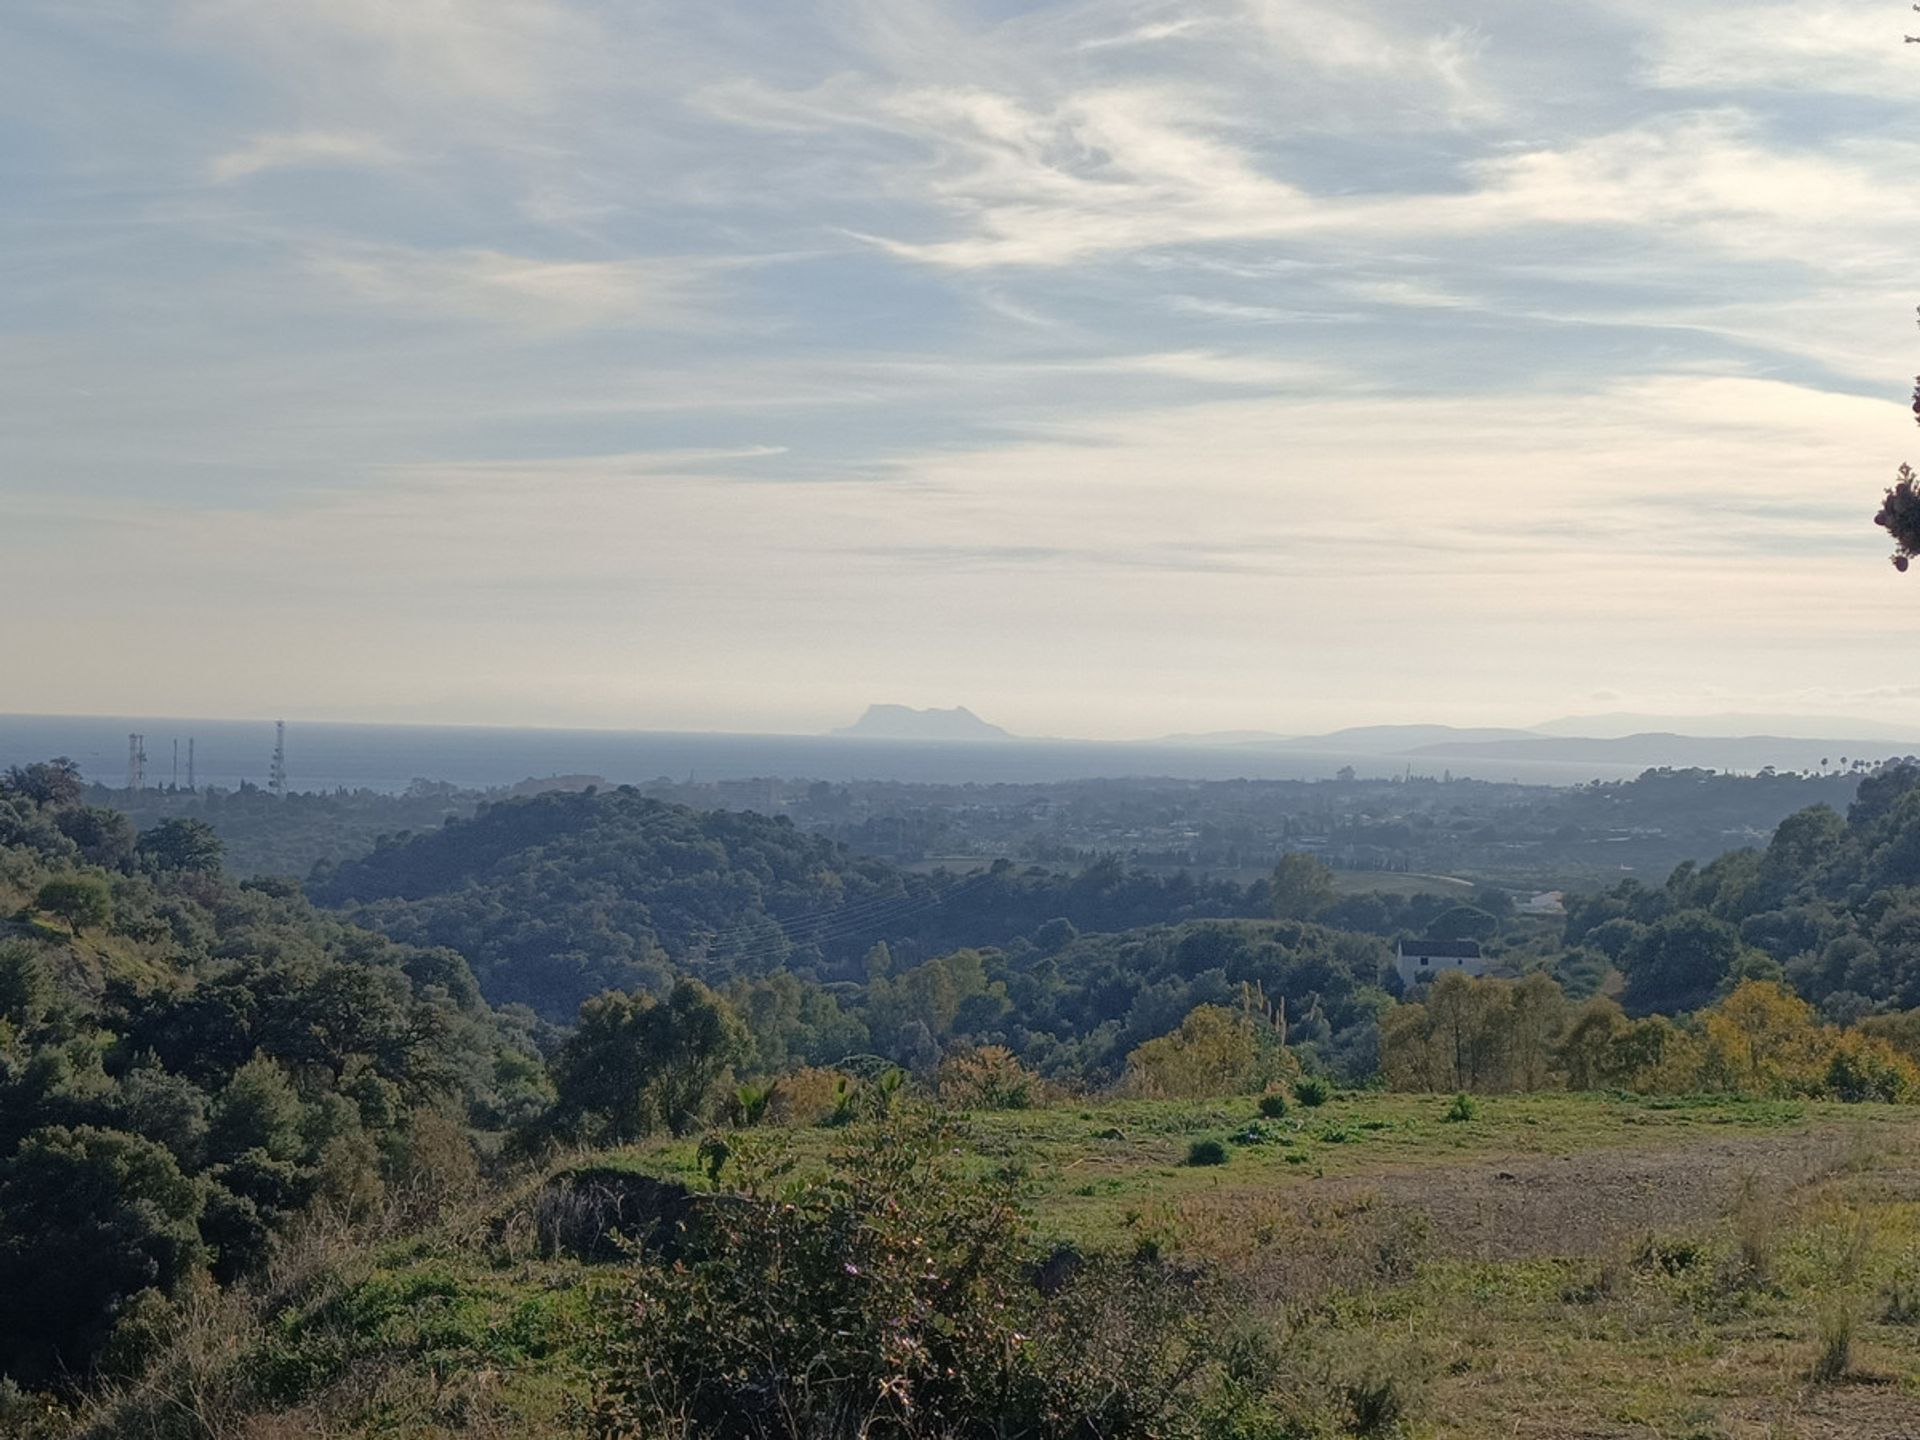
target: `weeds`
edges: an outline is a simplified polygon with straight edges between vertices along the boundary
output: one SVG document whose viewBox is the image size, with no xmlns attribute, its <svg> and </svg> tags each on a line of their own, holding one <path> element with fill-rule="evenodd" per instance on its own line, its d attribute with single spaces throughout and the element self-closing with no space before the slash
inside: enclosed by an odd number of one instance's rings
<svg viewBox="0 0 1920 1440">
<path fill-rule="evenodd" d="M 1855 1317 L 1851 1306 L 1842 1301 L 1835 1301 L 1822 1310 L 1818 1322 L 1819 1350 L 1809 1376 L 1815 1384 L 1830 1384 L 1844 1378 L 1851 1369 L 1852 1347 L 1855 1329 Z"/>
<path fill-rule="evenodd" d="M 1472 1121 L 1477 1113 L 1477 1106 L 1473 1098 L 1463 1091 L 1454 1097 L 1443 1117 L 1444 1121 L 1451 1123 L 1463 1123 Z"/>
<path fill-rule="evenodd" d="M 1908 1273 L 1893 1278 L 1884 1289 L 1883 1323 L 1899 1326 L 1920 1325 L 1920 1280 Z"/>
<path fill-rule="evenodd" d="M 1780 1218 L 1778 1200 L 1762 1188 L 1754 1175 L 1749 1174 L 1742 1178 L 1732 1214 L 1738 1266 L 1737 1280 L 1744 1285 L 1761 1286 L 1770 1282 L 1773 1273 Z"/>
</svg>

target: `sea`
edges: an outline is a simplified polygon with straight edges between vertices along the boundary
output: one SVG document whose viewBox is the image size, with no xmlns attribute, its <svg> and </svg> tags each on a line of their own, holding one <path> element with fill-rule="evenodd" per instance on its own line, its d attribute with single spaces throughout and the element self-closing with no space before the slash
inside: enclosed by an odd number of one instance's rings
<svg viewBox="0 0 1920 1440">
<path fill-rule="evenodd" d="M 1030 783 L 1102 778 L 1326 780 L 1348 765 L 1362 778 L 1442 775 L 1436 759 L 1289 750 L 1265 745 L 1186 745 L 1049 740 L 926 742 L 828 736 L 360 724 L 288 720 L 284 737 L 289 789 L 300 791 L 369 790 L 398 793 L 418 779 L 483 790 L 558 776 L 593 775 L 614 784 L 766 778 L 837 781 L 866 780 L 953 784 Z M 194 784 L 230 788 L 268 783 L 276 734 L 274 720 L 0 715 L 0 768 L 61 756 L 72 758 L 88 779 L 116 789 L 127 784 L 129 735 L 143 735 L 147 786 L 189 783 L 189 741 Z M 1639 766 L 1501 759 L 1444 762 L 1456 778 L 1543 785 L 1569 785 L 1634 776 Z"/>
</svg>

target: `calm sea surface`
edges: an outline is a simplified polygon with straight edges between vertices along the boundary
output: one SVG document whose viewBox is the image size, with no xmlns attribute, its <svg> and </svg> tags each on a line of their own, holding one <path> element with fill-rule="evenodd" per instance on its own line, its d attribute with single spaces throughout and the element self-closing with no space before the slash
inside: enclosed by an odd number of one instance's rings
<svg viewBox="0 0 1920 1440">
<path fill-rule="evenodd" d="M 417 777 L 480 789 L 562 774 L 591 774 L 615 783 L 641 783 L 662 777 L 708 781 L 753 778 L 990 783 L 1149 776 L 1191 779 L 1318 779 L 1350 764 L 1362 777 L 1400 774 L 1409 762 L 1389 756 L 1322 754 L 1244 747 L 1195 747 L 1062 741 L 927 743 L 806 736 L 369 725 L 288 721 L 286 744 L 290 787 L 299 791 L 354 787 L 398 792 Z M 76 760 L 88 778 L 115 787 L 125 784 L 129 732 L 145 734 L 147 784 L 164 786 L 175 779 L 174 743 L 178 742 L 178 783 L 186 784 L 188 738 L 195 740 L 195 778 L 200 785 L 266 784 L 274 740 L 273 722 L 168 718 L 0 716 L 0 767 L 64 755 Z M 1636 767 L 1550 762 L 1449 760 L 1453 774 L 1466 778 L 1556 785 L 1632 776 Z M 1442 764 L 1430 758 L 1412 762 L 1414 774 L 1438 774 Z"/>
</svg>

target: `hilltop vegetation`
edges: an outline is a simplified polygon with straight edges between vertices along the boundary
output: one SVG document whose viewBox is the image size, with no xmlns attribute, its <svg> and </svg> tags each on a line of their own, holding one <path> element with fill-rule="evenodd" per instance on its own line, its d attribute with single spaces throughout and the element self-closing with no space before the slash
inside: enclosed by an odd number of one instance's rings
<svg viewBox="0 0 1920 1440">
<path fill-rule="evenodd" d="M 1569 905 L 1565 941 L 1602 951 L 1625 971 L 1628 999 L 1643 1009 L 1683 1009 L 1702 1002 L 1738 974 L 1783 978 L 1837 1021 L 1920 1006 L 1920 768 L 1901 765 L 1864 779 L 1845 817 L 1822 805 L 1799 812 L 1784 820 L 1765 849 L 1736 850 L 1704 866 L 1683 865 L 1658 889 L 1629 880 Z"/>
<path fill-rule="evenodd" d="M 1319 861 L 1295 855 L 1254 885 L 1137 873 L 1112 858 L 1070 874 L 1002 865 L 967 876 L 912 874 L 759 815 L 696 812 L 621 790 L 505 801 L 317 872 L 310 900 L 286 880 L 225 878 L 218 834 L 182 816 L 138 830 L 51 763 L 0 780 L 0 1051 L 0 1282 L 35 1305 L 0 1305 L 0 1372 L 43 1398 L 0 1387 L 0 1425 L 51 1436 L 74 1414 L 86 1433 L 240 1437 L 264 1414 L 316 1433 L 652 1434 L 676 1415 L 699 1419 L 690 1433 L 795 1440 L 865 1422 L 871 1435 L 1327 1436 L 1405 1431 L 1432 1376 L 1386 1359 L 1352 1304 L 1456 1318 L 1459 1256 L 1423 1238 L 1418 1217 L 1312 1187 L 1282 1202 L 1266 1192 L 1497 1145 L 1592 1164 L 1587 1188 L 1604 1192 L 1615 1165 L 1667 1172 L 1634 1146 L 1709 1123 L 1828 1135 L 1846 1112 L 1905 1136 L 1920 1087 L 1920 1009 L 1907 1005 L 1901 907 L 1920 904 L 1920 773 L 1890 770 L 1865 783 L 1847 818 L 1818 808 L 1790 818 L 1767 847 L 1571 902 L 1565 928 L 1493 889 L 1343 895 Z M 1399 991 L 1389 939 L 1423 932 L 1481 940 L 1499 973 Z M 1657 1239 L 1640 1300 L 1705 1320 L 1660 1246 L 1718 1247 L 1719 1197 L 1673 1217 L 1695 1239 Z M 1798 1336 L 1817 1281 L 1782 1261 L 1769 1285 L 1726 1284 Z M 1588 1236 L 1543 1240 L 1564 1290 L 1596 1254 Z M 1873 1249 L 1857 1283 L 1900 1286 L 1900 1254 Z M 1314 1274 L 1306 1280 L 1261 1248 L 1291 1249 Z M 1886 1205 L 1873 1213 L 1900 1236 L 1910 1217 Z M 1536 1296 L 1539 1270 L 1499 1278 Z"/>
<path fill-rule="evenodd" d="M 316 911 L 292 888 L 223 880 L 211 831 L 177 820 L 136 837 L 122 816 L 82 808 L 70 772 L 39 765 L 0 782 L 0 916 L 0 972 L 0 1295 L 0 1372 L 27 1383 L 86 1371 L 108 1349 L 135 1362 L 143 1325 L 206 1275 L 227 1282 L 259 1269 L 278 1236 L 319 1210 L 354 1219 L 410 1197 L 427 1206 L 478 1178 L 472 1132 L 512 1126 L 542 1112 L 550 1094 L 529 1023 L 490 1012 L 458 954 L 400 946 Z"/>
<path fill-rule="evenodd" d="M 1130 873 L 1114 862 L 1071 876 L 1000 866 L 976 876 L 915 875 L 800 831 L 788 821 L 739 812 L 697 812 L 646 798 L 624 786 L 609 792 L 547 795 L 484 805 L 471 820 L 453 819 L 436 831 L 385 841 L 363 858 L 318 872 L 309 886 L 315 899 L 405 942 L 456 947 L 467 957 L 493 1000 L 523 1002 L 563 1019 L 603 988 L 663 987 L 676 972 L 692 972 L 711 982 L 783 972 L 822 982 L 862 978 L 866 954 L 879 942 L 913 958 L 961 946 L 1004 944 L 1057 917 L 1078 928 L 1117 930 L 1194 915 L 1259 913 L 1244 887 Z"/>
</svg>

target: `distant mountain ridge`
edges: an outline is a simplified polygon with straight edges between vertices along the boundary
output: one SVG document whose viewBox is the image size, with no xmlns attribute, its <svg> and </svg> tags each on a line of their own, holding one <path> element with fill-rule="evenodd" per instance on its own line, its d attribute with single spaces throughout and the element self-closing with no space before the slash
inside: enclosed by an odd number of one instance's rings
<svg viewBox="0 0 1920 1440">
<path fill-rule="evenodd" d="M 1270 732 L 1240 731 L 1168 736 L 1155 743 L 1187 745 L 1215 749 L 1370 757 L 1385 762 L 1470 763 L 1482 769 L 1511 762 L 1567 764 L 1642 768 L 1693 768 L 1728 771 L 1840 769 L 1842 760 L 1876 763 L 1920 751 L 1920 741 L 1877 736 L 1844 738 L 1836 735 L 1782 733 L 1745 728 L 1703 733 L 1657 728 L 1619 732 L 1614 725 L 1646 716 L 1591 716 L 1595 733 L 1573 728 L 1583 722 L 1576 717 L 1532 728 L 1462 727 L 1434 724 L 1406 724 L 1351 727 L 1319 735 L 1284 735 Z M 1730 715 L 1698 718 L 1694 725 L 1768 718 Z"/>
<path fill-rule="evenodd" d="M 1733 712 L 1689 716 L 1630 712 L 1610 712 L 1559 717 L 1526 728 L 1541 735 L 1595 739 L 1616 739 L 1649 734 L 1670 734 L 1691 737 L 1775 737 L 1837 743 L 1842 739 L 1857 742 L 1916 744 L 1920 737 L 1905 726 L 1852 717 Z"/>
<path fill-rule="evenodd" d="M 1621 764 L 1638 766 L 1753 771 L 1770 767 L 1785 770 L 1810 770 L 1833 767 L 1841 758 L 1862 759 L 1876 763 L 1920 750 L 1913 741 L 1824 739 L 1759 735 L 1733 736 L 1695 736 L 1666 733 L 1647 733 L 1608 738 L 1528 735 L 1496 742 L 1449 742 L 1420 746 L 1409 753 L 1425 760 L 1505 761 L 1510 760 Z"/>
<path fill-rule="evenodd" d="M 1009 740 L 1017 738 L 1003 728 L 984 721 L 963 705 L 947 709 L 919 709 L 897 704 L 871 704 L 855 724 L 833 730 L 831 734 L 844 737 L 907 740 L 971 741 L 978 740 Z"/>
</svg>

